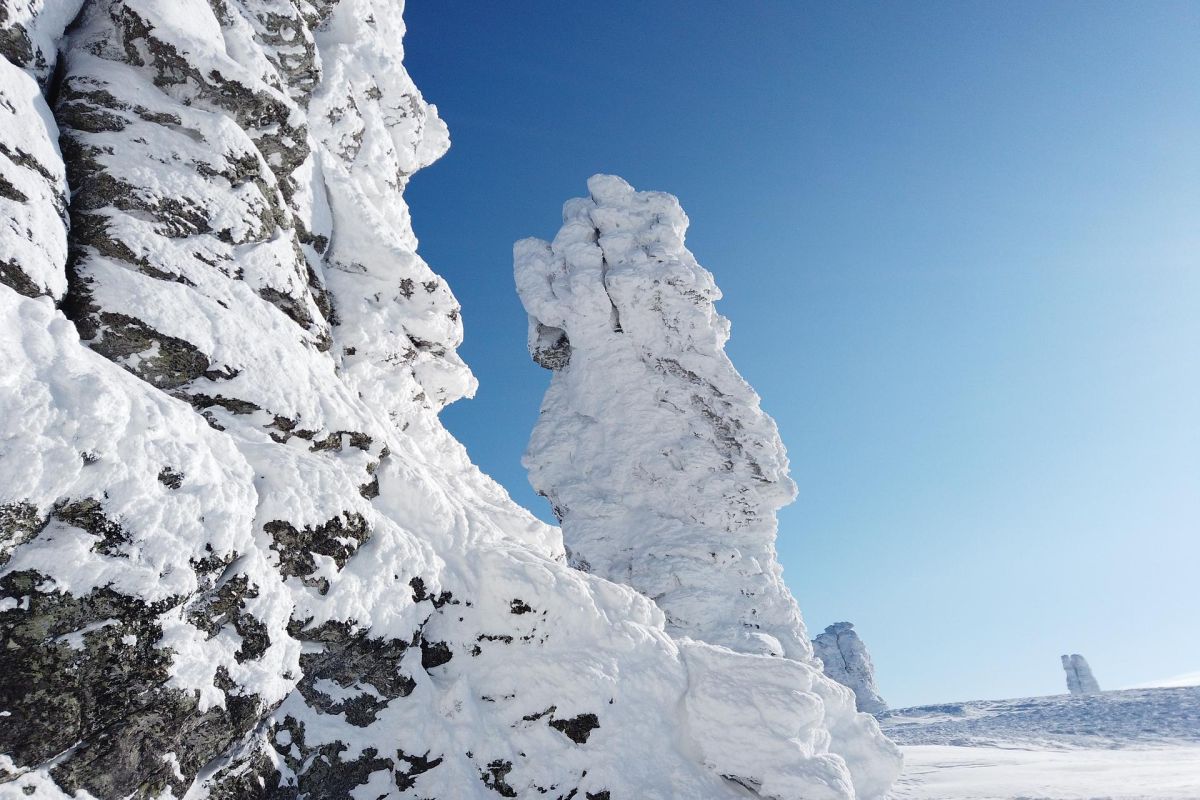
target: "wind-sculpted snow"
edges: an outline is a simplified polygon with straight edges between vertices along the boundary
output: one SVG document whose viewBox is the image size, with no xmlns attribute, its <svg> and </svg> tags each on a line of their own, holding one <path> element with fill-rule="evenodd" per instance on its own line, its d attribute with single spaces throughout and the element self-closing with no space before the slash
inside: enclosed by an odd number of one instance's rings
<svg viewBox="0 0 1200 800">
<path fill-rule="evenodd" d="M 710 677 L 693 666 L 695 691 L 714 695 L 708 708 L 688 716 L 706 762 L 722 773 L 771 797 L 879 796 L 885 792 L 899 769 L 899 756 L 869 716 L 857 714 L 850 691 L 824 677 L 775 557 L 776 511 L 796 495 L 775 424 L 723 352 L 730 326 L 712 305 L 721 296 L 711 276 L 683 245 L 687 219 L 675 197 L 659 192 L 637 192 L 620 178 L 598 175 L 588 181 L 589 196 L 566 202 L 562 227 L 552 243 L 527 238 L 514 246 L 516 284 L 530 318 L 529 345 L 533 359 L 554 373 L 524 460 L 535 488 L 549 499 L 561 524 L 572 563 L 584 571 L 635 587 L 665 612 L 667 631 L 682 642 L 700 641 L 719 646 L 702 663 L 720 665 L 724 675 Z M 752 740 L 751 754 L 735 744 Z"/>
<path fill-rule="evenodd" d="M 852 796 L 845 768 L 827 741 L 857 741 L 848 692 L 832 691 L 806 662 L 746 655 L 668 635 L 662 610 L 640 593 L 568 566 L 558 529 L 541 524 L 478 471 L 436 418 L 439 408 L 474 391 L 474 380 L 455 352 L 463 330 L 450 288 L 419 258 L 403 194 L 409 176 L 447 150 L 447 130 L 403 71 L 401 7 L 381 0 L 18 0 L 0 8 L 0 491 L 0 796 L 178 798 L 591 798 L 745 797 Z M 859 797 L 882 793 L 891 757 L 884 750 L 876 782 L 860 784 Z M 768 493 L 778 501 L 792 490 L 782 482 Z M 850 760 L 866 766 L 874 743 Z M 772 475 L 773 455 L 754 457 Z"/>
<path fill-rule="evenodd" d="M 854 691 L 858 711 L 877 714 L 886 710 L 887 705 L 879 694 L 874 678 L 874 667 L 865 645 L 855 631 L 852 622 L 838 622 L 826 627 L 823 633 L 814 638 L 813 643 L 815 654 L 821 660 L 825 675 Z"/>
</svg>

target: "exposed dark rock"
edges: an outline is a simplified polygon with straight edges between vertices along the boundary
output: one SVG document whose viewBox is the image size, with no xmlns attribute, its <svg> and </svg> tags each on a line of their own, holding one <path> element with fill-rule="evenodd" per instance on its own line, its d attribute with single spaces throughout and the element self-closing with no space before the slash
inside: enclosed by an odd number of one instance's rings
<svg viewBox="0 0 1200 800">
<path fill-rule="evenodd" d="M 213 800 L 298 800 L 298 790 L 296 786 L 283 784 L 283 776 L 274 759 L 260 748 L 256 748 L 252 754 L 239 759 L 217 772 L 209 782 L 209 797 Z"/>
<path fill-rule="evenodd" d="M 209 409 L 215 406 L 222 408 L 236 415 L 248 415 L 260 410 L 258 406 L 250 402 L 233 398 L 228 398 L 221 395 L 211 396 L 200 393 L 190 393 L 184 398 L 199 410 Z"/>
<path fill-rule="evenodd" d="M 410 755 L 401 750 L 397 750 L 397 757 L 402 762 L 407 762 L 408 770 L 397 769 L 395 773 L 396 785 L 402 790 L 413 788 L 416 783 L 416 778 L 440 765 L 444 761 L 441 756 L 431 759 L 428 751 L 422 755 Z"/>
<path fill-rule="evenodd" d="M 395 639 L 371 638 L 367 632 L 356 629 L 348 623 L 328 623 L 317 628 L 305 628 L 301 622 L 293 620 L 288 632 L 296 639 L 322 644 L 320 651 L 311 650 L 301 655 L 300 663 L 303 674 L 298 687 L 309 703 L 324 712 L 332 714 L 345 713 L 351 724 L 364 725 L 374 721 L 376 713 L 394 699 L 408 696 L 416 686 L 415 681 L 401 671 L 400 664 L 411 643 Z M 342 689 L 357 688 L 359 693 L 351 700 L 335 700 L 317 687 L 321 681 L 330 681 Z"/>
<path fill-rule="evenodd" d="M 178 472 L 169 467 L 164 467 L 158 474 L 157 479 L 165 486 L 171 489 L 177 489 L 181 487 L 183 482 L 184 476 L 181 472 Z"/>
<path fill-rule="evenodd" d="M 370 535 L 370 529 L 365 519 L 357 513 L 348 513 L 331 519 L 320 525 L 299 530 L 286 521 L 278 520 L 266 523 L 263 530 L 272 537 L 272 549 L 279 553 L 281 575 L 305 578 L 317 570 L 313 553 L 331 557 L 339 568 L 344 566 L 351 555 Z"/>
<path fill-rule="evenodd" d="M 51 774 L 66 791 L 86 790 L 99 797 L 154 797 L 169 787 L 180 794 L 203 764 L 215 757 L 252 725 L 264 709 L 255 696 L 227 684 L 225 707 L 200 712 L 195 693 L 166 687 L 171 652 L 155 647 L 162 633 L 157 616 L 166 609 L 101 588 L 81 597 L 41 590 L 42 576 L 22 571 L 0 577 L 0 594 L 24 598 L 23 605 L 0 612 L 0 637 L 6 644 L 0 651 L 0 704 L 9 714 L 0 730 L 0 750 L 10 755 L 18 766 L 42 763 L 59 755 Z M 183 781 L 161 754 L 174 753 Z M 87 746 L 72 749 L 81 740 Z"/>
<path fill-rule="evenodd" d="M 452 658 L 453 654 L 449 646 L 444 642 L 429 642 L 422 638 L 420 642 L 422 667 L 427 670 L 437 667 L 449 662 Z"/>
<path fill-rule="evenodd" d="M 349 749 L 347 745 L 339 741 L 313 746 L 306 743 L 304 723 L 289 715 L 275 732 L 276 751 L 296 776 L 295 794 L 265 795 L 271 797 L 295 797 L 313 800 L 350 800 L 355 788 L 367 783 L 372 773 L 382 770 L 392 770 L 395 766 L 393 759 L 380 757 L 377 749 L 368 746 L 356 759 L 343 760 L 342 754 Z M 286 744 L 280 744 L 280 731 L 286 731 Z"/>
<path fill-rule="evenodd" d="M 371 481 L 359 487 L 359 493 L 366 499 L 371 500 L 379 496 L 380 490 L 378 477 L 374 475 Z"/>
<path fill-rule="evenodd" d="M 590 736 L 592 730 L 600 727 L 597 716 L 592 713 L 585 713 L 569 719 L 552 719 L 548 724 L 565 735 L 577 744 L 585 744 Z"/>
<path fill-rule="evenodd" d="M 97 543 L 92 546 L 93 550 L 110 555 L 120 555 L 122 545 L 129 541 L 128 535 L 118 522 L 105 515 L 100 501 L 94 498 L 84 498 L 77 500 L 62 500 L 53 508 L 52 517 L 65 523 L 86 531 L 98 537 Z"/>
<path fill-rule="evenodd" d="M 454 600 L 451 591 L 445 590 L 435 596 L 427 593 L 425 583 L 423 579 L 418 576 L 412 578 L 409 584 L 413 591 L 412 596 L 413 602 L 418 602 L 430 601 L 435 609 L 439 609 L 448 604 L 459 602 Z"/>
<path fill-rule="evenodd" d="M 508 784 L 505 779 L 512 770 L 513 766 L 511 761 L 497 759 L 490 762 L 485 769 L 480 770 L 481 779 L 485 785 L 503 797 L 518 797 L 515 789 Z"/>
<path fill-rule="evenodd" d="M 249 579 L 244 575 L 236 575 L 219 586 L 216 591 L 199 601 L 189 612 L 189 620 L 197 627 L 207 632 L 210 638 L 217 635 L 224 626 L 231 625 L 243 641 L 235 657 L 240 662 L 257 659 L 270 647 L 271 640 L 266 625 L 245 610 L 245 599 L 258 597 L 258 588 L 249 584 Z"/>
<path fill-rule="evenodd" d="M 20 267 L 16 262 L 9 260 L 0 262 L 0 283 L 8 286 L 20 294 L 29 297 L 37 297 L 46 293 L 42 287 L 31 279 Z"/>
<path fill-rule="evenodd" d="M 14 64 L 21 66 L 33 66 L 35 51 L 27 31 L 23 25 L 10 23 L 8 16 L 9 12 L 6 6 L 0 6 L 0 54 Z M 36 55 L 41 56 L 40 51 Z"/>
<path fill-rule="evenodd" d="M 512 614 L 519 615 L 529 613 L 534 610 L 530 605 L 519 599 L 513 599 L 510 604 L 510 610 Z"/>
<path fill-rule="evenodd" d="M 38 513 L 36 506 L 26 502 L 0 504 L 0 567 L 9 561 L 11 551 L 20 545 L 33 540 L 45 525 L 45 520 Z"/>
<path fill-rule="evenodd" d="M 572 351 L 571 346 L 567 333 L 561 329 L 536 323 L 535 340 L 530 346 L 531 356 L 538 365 L 551 370 L 561 370 L 569 365 Z"/>
<path fill-rule="evenodd" d="M 197 347 L 181 339 L 160 333 L 141 321 L 122 314 L 103 312 L 93 317 L 77 320 L 82 335 L 90 334 L 90 344 L 96 351 L 117 362 L 142 379 L 161 389 L 175 389 L 210 373 L 211 361 Z M 75 297 L 83 296 L 84 292 L 80 290 Z"/>
</svg>

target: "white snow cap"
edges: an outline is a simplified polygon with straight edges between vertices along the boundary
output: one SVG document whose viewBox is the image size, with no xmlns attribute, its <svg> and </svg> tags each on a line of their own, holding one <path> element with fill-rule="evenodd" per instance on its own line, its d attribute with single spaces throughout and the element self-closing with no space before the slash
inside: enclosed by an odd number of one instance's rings
<svg viewBox="0 0 1200 800">
<path fill-rule="evenodd" d="M 899 769 L 899 754 L 869 717 L 856 714 L 850 692 L 822 676 L 794 598 L 786 588 L 775 552 L 776 512 L 796 494 L 778 429 L 723 351 L 731 328 L 712 304 L 721 296 L 712 276 L 683 244 L 688 220 L 675 196 L 660 192 L 639 192 L 619 177 L 597 174 L 588 181 L 589 196 L 565 202 L 562 227 L 552 242 L 526 238 L 514 246 L 515 281 L 529 316 L 529 347 L 534 360 L 554 373 L 523 462 L 535 489 L 548 498 L 562 523 L 565 546 L 576 567 L 635 588 L 658 603 L 672 636 L 715 644 L 739 653 L 773 657 L 738 668 L 765 677 L 772 662 L 795 670 L 788 694 L 811 709 L 801 730 L 821 729 L 825 743 L 814 751 L 836 753 L 848 766 L 859 797 L 884 793 Z M 811 768 L 806 776 L 779 784 L 780 796 L 844 796 Z M 722 708 L 743 707 L 760 701 L 728 695 Z M 730 769 L 760 786 L 766 777 Z M 715 727 L 722 715 L 707 718 Z"/>
</svg>

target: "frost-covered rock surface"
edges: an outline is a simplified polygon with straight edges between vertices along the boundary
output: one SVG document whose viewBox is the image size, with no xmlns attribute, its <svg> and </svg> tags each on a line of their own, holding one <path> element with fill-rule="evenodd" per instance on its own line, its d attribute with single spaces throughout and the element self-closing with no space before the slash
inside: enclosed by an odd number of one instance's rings
<svg viewBox="0 0 1200 800">
<path fill-rule="evenodd" d="M 632 586 L 663 609 L 667 630 L 690 654 L 693 689 L 706 707 L 688 700 L 689 730 L 704 733 L 699 752 L 714 769 L 768 795 L 807 797 L 846 796 L 852 785 L 861 797 L 884 794 L 899 769 L 899 756 L 869 716 L 856 713 L 852 693 L 822 675 L 795 602 L 783 582 L 775 554 L 776 512 L 796 495 L 775 424 L 723 352 L 730 326 L 712 305 L 721 296 L 711 276 L 683 245 L 687 219 L 675 197 L 659 192 L 637 192 L 619 177 L 596 175 L 588 181 L 589 196 L 566 202 L 562 226 L 552 243 L 528 238 L 514 246 L 515 279 L 530 320 L 529 345 L 533 359 L 554 373 L 524 460 L 535 488 L 549 499 L 562 526 L 571 562 L 586 572 Z"/>
<path fill-rule="evenodd" d="M 1101 691 L 1088 663 L 1082 655 L 1076 654 L 1065 654 L 1060 657 L 1065 674 L 1069 694 L 1095 694 Z"/>
<path fill-rule="evenodd" d="M 745 798 L 748 785 L 771 797 L 850 797 L 842 758 L 827 753 L 830 737 L 862 748 L 837 750 L 873 778 L 859 796 L 882 792 L 891 765 L 879 742 L 848 734 L 862 727 L 807 663 L 750 655 L 669 636 L 661 609 L 633 590 L 569 567 L 558 530 L 540 523 L 475 468 L 436 418 L 440 407 L 473 391 L 473 377 L 454 351 L 462 336 L 458 306 L 448 287 L 418 256 L 403 192 L 410 175 L 446 151 L 448 132 L 402 68 L 400 5 L 381 0 L 4 0 L 0 10 L 0 516 L 0 796 L 51 798 L 591 798 Z"/>
<path fill-rule="evenodd" d="M 858 710 L 866 713 L 877 714 L 887 709 L 887 705 L 879 694 L 874 677 L 874 667 L 866 647 L 850 622 L 838 622 L 826 627 L 824 631 L 813 639 L 814 652 L 823 664 L 824 672 L 830 678 L 851 689 L 854 693 Z"/>
</svg>

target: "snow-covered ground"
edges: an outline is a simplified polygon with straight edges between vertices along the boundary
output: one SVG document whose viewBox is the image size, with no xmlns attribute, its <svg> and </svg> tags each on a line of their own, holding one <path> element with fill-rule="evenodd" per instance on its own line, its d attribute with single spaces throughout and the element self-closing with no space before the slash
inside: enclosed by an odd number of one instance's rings
<svg viewBox="0 0 1200 800">
<path fill-rule="evenodd" d="M 1083 798 L 1181 800 L 1200 799 L 1200 686 L 1117 691 L 1087 696 L 1062 695 L 997 701 L 978 701 L 893 710 L 880 719 L 884 730 L 905 752 L 905 770 L 891 795 L 894 800 L 986 800 L 1005 798 L 1072 800 Z"/>
</svg>

